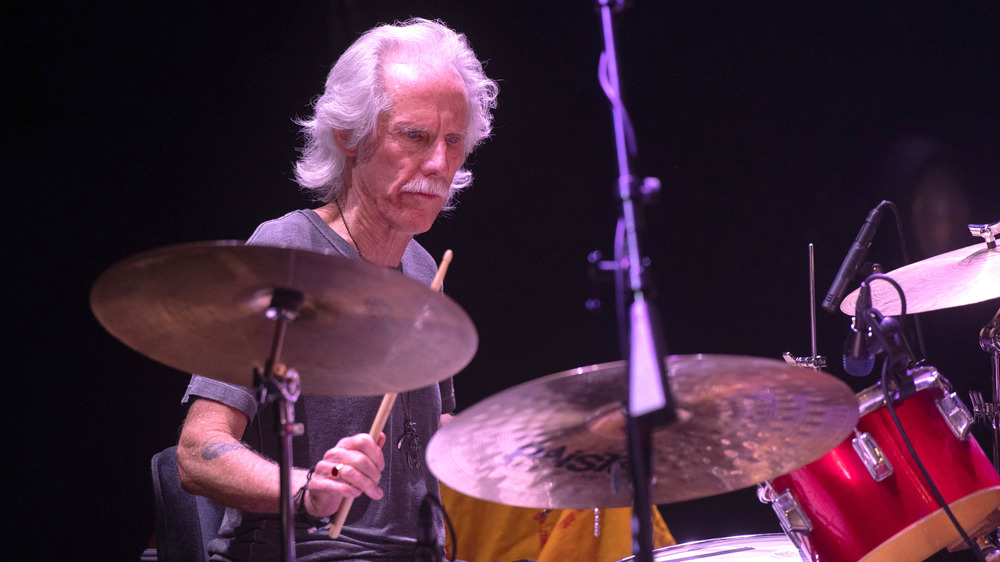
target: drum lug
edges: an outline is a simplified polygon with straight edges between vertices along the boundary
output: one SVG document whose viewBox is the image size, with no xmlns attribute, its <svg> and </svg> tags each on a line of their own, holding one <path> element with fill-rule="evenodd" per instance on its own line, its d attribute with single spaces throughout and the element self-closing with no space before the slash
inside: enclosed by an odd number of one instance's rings
<svg viewBox="0 0 1000 562">
<path fill-rule="evenodd" d="M 956 437 L 961 440 L 968 440 L 974 419 L 972 414 L 965 404 L 958 397 L 956 393 L 952 392 L 935 401 L 936 406 Z"/>
<path fill-rule="evenodd" d="M 802 550 L 804 547 L 802 538 L 810 534 L 813 529 L 811 521 L 789 489 L 778 495 L 769 482 L 758 486 L 758 497 L 762 503 L 770 503 L 779 520 L 779 524 L 785 533 L 798 549 Z"/>
<path fill-rule="evenodd" d="M 893 474 L 893 467 L 873 437 L 867 432 L 859 433 L 855 430 L 856 437 L 852 441 L 852 446 L 871 476 L 876 482 L 880 482 Z"/>
</svg>

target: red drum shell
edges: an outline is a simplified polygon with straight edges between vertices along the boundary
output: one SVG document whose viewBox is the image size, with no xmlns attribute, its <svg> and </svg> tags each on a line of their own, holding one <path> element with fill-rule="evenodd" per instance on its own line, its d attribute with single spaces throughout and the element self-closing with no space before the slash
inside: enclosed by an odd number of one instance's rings
<svg viewBox="0 0 1000 562">
<path fill-rule="evenodd" d="M 804 539 L 804 548 L 821 562 L 885 561 L 889 562 L 920 561 L 961 538 L 939 505 L 899 434 L 887 408 L 883 405 L 859 419 L 858 430 L 872 435 L 893 467 L 893 474 L 879 483 L 873 480 L 851 444 L 853 435 L 818 460 L 773 481 L 772 488 L 779 494 L 789 489 L 811 521 L 813 529 Z M 963 528 L 969 529 L 984 520 L 1000 503 L 1000 477 L 974 438 L 963 441 L 956 437 L 934 403 L 945 394 L 939 383 L 918 392 L 894 408 L 918 456 Z"/>
</svg>

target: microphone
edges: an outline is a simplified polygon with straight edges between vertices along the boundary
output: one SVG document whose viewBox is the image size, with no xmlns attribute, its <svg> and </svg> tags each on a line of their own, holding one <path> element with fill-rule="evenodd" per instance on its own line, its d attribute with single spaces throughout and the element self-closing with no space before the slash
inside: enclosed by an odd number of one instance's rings
<svg viewBox="0 0 1000 562">
<path fill-rule="evenodd" d="M 857 377 L 861 377 L 869 375 L 874 367 L 875 353 L 869 340 L 869 328 L 867 316 L 864 311 L 871 306 L 871 289 L 867 283 L 862 283 L 855 308 L 854 325 L 844 344 L 843 367 L 848 374 Z"/>
<path fill-rule="evenodd" d="M 821 306 L 828 312 L 835 312 L 843 297 L 847 287 L 857 274 L 866 256 L 881 220 L 883 207 L 891 203 L 884 200 L 871 210 L 842 264 Z"/>
</svg>

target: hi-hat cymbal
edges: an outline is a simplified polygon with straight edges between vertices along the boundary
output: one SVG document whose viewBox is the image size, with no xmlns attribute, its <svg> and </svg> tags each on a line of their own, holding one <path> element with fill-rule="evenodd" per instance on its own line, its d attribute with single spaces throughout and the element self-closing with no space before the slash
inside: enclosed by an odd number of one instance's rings
<svg viewBox="0 0 1000 562">
<path fill-rule="evenodd" d="M 916 313 L 972 304 L 1000 297 L 1000 248 L 989 249 L 984 242 L 935 256 L 892 271 L 886 274 L 899 283 L 905 295 L 907 313 Z M 876 281 L 871 284 L 872 306 L 888 317 L 901 314 L 901 305 L 898 293 L 890 283 Z M 854 315 L 856 302 L 861 289 L 857 289 L 843 300 L 840 307 L 845 314 Z"/>
<path fill-rule="evenodd" d="M 299 317 L 288 324 L 279 361 L 299 372 L 303 393 L 336 396 L 376 395 L 419 388 L 454 375 L 470 361 L 478 345 L 478 335 L 469 317 L 453 300 L 393 270 L 335 256 L 298 249 L 243 245 L 235 240 L 170 246 L 141 253 L 119 262 L 100 275 L 91 292 L 91 306 L 98 320 L 111 334 L 140 353 L 177 369 L 251 387 L 254 369 L 262 369 L 271 352 L 277 324 L 265 316 L 276 288 L 298 291 L 304 296 Z"/>
<path fill-rule="evenodd" d="M 627 455 L 623 411 L 627 383 L 626 362 L 615 362 L 565 371 L 519 385 L 475 404 L 438 431 L 428 444 L 427 459 L 430 469 L 443 483 L 467 495 L 515 507 L 577 509 L 632 506 L 633 496 L 625 463 Z M 667 366 L 680 421 L 653 431 L 653 502 L 663 504 L 705 497 L 743 488 L 784 474 L 819 458 L 841 442 L 858 422 L 858 399 L 846 384 L 825 373 L 791 366 L 776 360 L 720 355 L 668 356 Z"/>
</svg>

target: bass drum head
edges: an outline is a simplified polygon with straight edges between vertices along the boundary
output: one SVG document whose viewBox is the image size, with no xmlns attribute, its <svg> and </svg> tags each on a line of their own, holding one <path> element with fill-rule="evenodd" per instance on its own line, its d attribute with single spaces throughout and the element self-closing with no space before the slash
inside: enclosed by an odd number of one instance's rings
<svg viewBox="0 0 1000 562">
<path fill-rule="evenodd" d="M 654 562 L 684 561 L 706 559 L 730 562 L 764 562 L 775 561 L 808 562 L 807 558 L 800 552 L 786 535 L 780 533 L 770 534 L 748 535 L 702 540 L 656 549 L 653 553 Z M 634 556 L 620 560 L 619 562 L 634 561 Z"/>
</svg>

